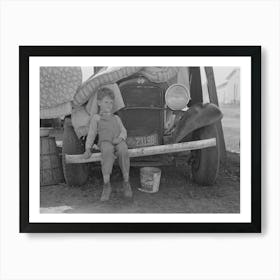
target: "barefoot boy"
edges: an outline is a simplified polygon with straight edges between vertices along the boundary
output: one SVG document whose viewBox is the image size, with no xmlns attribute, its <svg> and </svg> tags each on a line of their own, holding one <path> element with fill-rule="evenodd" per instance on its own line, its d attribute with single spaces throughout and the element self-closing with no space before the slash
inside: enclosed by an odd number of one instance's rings
<svg viewBox="0 0 280 280">
<path fill-rule="evenodd" d="M 99 107 L 99 114 L 94 115 L 91 119 L 87 138 L 85 148 L 84 158 L 89 158 L 91 155 L 91 149 L 97 134 L 99 135 L 98 143 L 101 153 L 101 162 L 103 178 L 104 182 L 102 195 L 101 197 L 101 201 L 105 201 L 109 200 L 112 190 L 110 181 L 110 177 L 116 155 L 119 159 L 119 164 L 121 168 L 124 180 L 123 185 L 124 196 L 128 198 L 132 198 L 132 192 L 129 180 L 129 176 L 130 162 L 128 154 L 128 148 L 126 143 L 127 133 L 125 127 L 124 127 L 120 118 L 112 113 L 114 98 L 114 94 L 109 88 L 100 88 L 97 93 L 97 103 Z"/>
</svg>

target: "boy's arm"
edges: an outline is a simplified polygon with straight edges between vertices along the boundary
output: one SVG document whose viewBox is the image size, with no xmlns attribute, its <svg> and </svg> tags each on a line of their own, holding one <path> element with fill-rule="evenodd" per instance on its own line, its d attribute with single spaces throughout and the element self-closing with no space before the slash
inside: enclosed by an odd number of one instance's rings
<svg viewBox="0 0 280 280">
<path fill-rule="evenodd" d="M 93 144 L 97 134 L 97 124 L 100 118 L 100 116 L 98 115 L 93 115 L 93 116 L 90 122 L 89 131 L 88 133 L 86 142 L 85 147 L 86 150 L 90 150 Z"/>
<path fill-rule="evenodd" d="M 119 116 L 115 116 L 117 117 L 117 120 L 119 124 L 121 132 L 119 136 L 119 137 L 124 139 L 125 141 L 127 137 L 127 131 L 124 126 Z"/>
</svg>

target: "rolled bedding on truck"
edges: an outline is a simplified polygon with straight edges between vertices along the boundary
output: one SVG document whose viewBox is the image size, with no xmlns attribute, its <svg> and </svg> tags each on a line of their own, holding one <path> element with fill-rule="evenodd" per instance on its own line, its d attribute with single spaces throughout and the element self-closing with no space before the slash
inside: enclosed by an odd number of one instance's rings
<svg viewBox="0 0 280 280">
<path fill-rule="evenodd" d="M 124 104 L 119 90 L 117 87 L 116 82 L 133 75 L 139 73 L 155 83 L 168 82 L 169 84 L 180 83 L 189 87 L 189 80 L 187 67 L 107 67 L 97 74 L 90 77 L 89 79 L 82 83 L 82 72 L 81 67 L 40 67 L 40 115 L 41 119 L 54 118 L 72 114 L 72 118 L 75 131 L 78 137 L 87 135 L 89 117 L 97 112 L 97 106 L 95 94 L 100 87 L 107 86 L 111 86 L 116 95 L 116 105 L 114 111 L 117 111 L 124 107 Z"/>
<path fill-rule="evenodd" d="M 115 112 L 121 109 L 125 106 L 119 89 L 117 83 L 119 81 L 138 73 L 144 76 L 153 82 L 158 83 L 166 82 L 170 85 L 175 83 L 179 83 L 189 88 L 189 82 L 188 67 L 107 67 L 100 71 L 98 74 L 91 77 L 80 86 L 75 94 L 73 102 L 76 106 L 72 113 L 72 123 L 76 133 L 79 138 L 87 135 L 90 117 L 98 112 L 97 107 L 96 93 L 99 88 L 104 87 L 110 87 L 115 95 L 115 104 L 113 110 Z"/>
</svg>

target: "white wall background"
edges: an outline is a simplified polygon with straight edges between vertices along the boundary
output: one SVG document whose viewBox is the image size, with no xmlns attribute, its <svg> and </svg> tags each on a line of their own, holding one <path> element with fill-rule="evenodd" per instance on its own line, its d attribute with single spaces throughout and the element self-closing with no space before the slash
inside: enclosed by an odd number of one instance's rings
<svg viewBox="0 0 280 280">
<path fill-rule="evenodd" d="M 279 258 L 280 248 L 279 173 L 279 39 L 279 1 L 143 1 L 139 2 L 93 1 L 45 1 L 4 1 L 0 1 L 1 71 L 1 116 L 1 147 L 0 240 L 0 279 L 179 279 L 280 279 Z M 18 234 L 19 226 L 18 121 L 18 45 L 98 45 L 113 45 L 252 45 L 263 45 L 262 64 L 262 99 L 263 190 L 262 194 L 263 206 L 263 234 L 117 234 Z"/>
</svg>

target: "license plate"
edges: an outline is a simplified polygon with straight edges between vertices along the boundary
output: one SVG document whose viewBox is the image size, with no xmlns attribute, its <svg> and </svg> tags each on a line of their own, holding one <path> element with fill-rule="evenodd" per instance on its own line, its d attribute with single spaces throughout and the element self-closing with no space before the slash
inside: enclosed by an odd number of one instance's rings
<svg viewBox="0 0 280 280">
<path fill-rule="evenodd" d="M 127 140 L 128 147 L 142 147 L 156 145 L 158 144 L 158 135 L 156 134 L 151 134 L 153 135 L 145 136 L 140 136 L 128 137 Z"/>
</svg>

